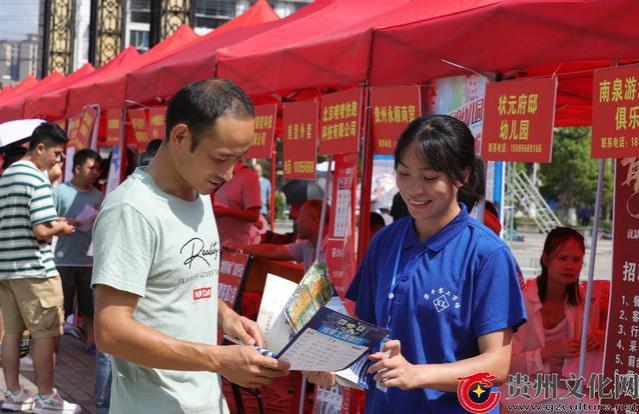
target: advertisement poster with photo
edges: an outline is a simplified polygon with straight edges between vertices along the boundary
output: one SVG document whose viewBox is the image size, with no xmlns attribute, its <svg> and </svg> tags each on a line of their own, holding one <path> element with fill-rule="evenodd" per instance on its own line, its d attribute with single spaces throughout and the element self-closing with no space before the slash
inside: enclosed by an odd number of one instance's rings
<svg viewBox="0 0 639 414">
<path fill-rule="evenodd" d="M 436 79 L 427 92 L 426 105 L 426 113 L 448 114 L 461 120 L 467 124 L 476 140 L 475 145 L 476 153 L 480 154 L 482 142 L 482 135 L 485 97 L 488 78 L 480 75 L 469 75 Z M 503 163 L 488 161 L 486 171 L 486 199 L 494 202 L 500 212 L 503 211 L 503 192 L 504 172 Z"/>
</svg>

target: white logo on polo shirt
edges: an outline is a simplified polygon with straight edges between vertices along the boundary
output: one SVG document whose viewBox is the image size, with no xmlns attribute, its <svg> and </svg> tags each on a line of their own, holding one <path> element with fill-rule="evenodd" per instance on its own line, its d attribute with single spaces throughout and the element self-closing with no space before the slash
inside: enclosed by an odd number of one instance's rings
<svg viewBox="0 0 639 414">
<path fill-rule="evenodd" d="M 456 309 L 460 308 L 459 297 L 455 293 L 440 287 L 439 289 L 431 289 L 430 293 L 425 293 L 423 296 L 426 301 L 432 301 L 433 304 L 438 313 L 440 313 L 452 307 Z"/>
</svg>

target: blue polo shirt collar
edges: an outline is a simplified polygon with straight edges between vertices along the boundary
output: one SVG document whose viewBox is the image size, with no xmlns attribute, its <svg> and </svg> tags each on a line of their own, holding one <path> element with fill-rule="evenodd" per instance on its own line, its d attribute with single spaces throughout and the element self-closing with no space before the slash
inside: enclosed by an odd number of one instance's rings
<svg viewBox="0 0 639 414">
<path fill-rule="evenodd" d="M 420 240 L 417 234 L 415 226 L 415 220 L 409 217 L 410 223 L 403 245 L 403 250 L 411 249 L 416 247 L 430 250 L 434 252 L 438 252 L 446 246 L 451 240 L 459 235 L 461 230 L 468 222 L 471 219 L 466 207 L 463 203 L 459 204 L 461 210 L 455 218 L 436 233 L 425 240 Z"/>
</svg>

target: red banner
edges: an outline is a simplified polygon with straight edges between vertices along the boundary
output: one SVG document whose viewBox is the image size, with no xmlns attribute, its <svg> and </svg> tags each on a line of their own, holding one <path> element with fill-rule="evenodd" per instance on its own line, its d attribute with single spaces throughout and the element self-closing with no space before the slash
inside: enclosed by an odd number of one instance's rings
<svg viewBox="0 0 639 414">
<path fill-rule="evenodd" d="M 261 105 L 255 106 L 255 111 L 256 115 L 255 120 L 255 131 L 251 146 L 244 158 L 256 158 L 271 159 L 272 155 L 275 133 L 275 129 L 277 118 L 277 114 L 278 104 L 270 104 L 268 105 Z"/>
<path fill-rule="evenodd" d="M 421 95 L 419 86 L 402 86 L 398 87 L 385 87 L 371 88 L 370 95 L 370 99 L 372 110 L 372 126 L 371 130 L 374 146 L 374 153 L 379 154 L 394 154 L 396 143 L 400 135 L 410 122 L 421 115 Z"/>
<path fill-rule="evenodd" d="M 331 278 L 338 293 L 342 299 L 351 282 L 356 270 L 356 261 L 355 248 L 356 244 L 354 224 L 355 220 L 357 169 L 358 154 L 354 154 L 336 155 L 332 189 L 332 199 L 327 248 L 327 262 Z M 352 308 L 347 306 L 348 310 L 352 312 Z"/>
<path fill-rule="evenodd" d="M 80 115 L 80 119 L 79 128 L 78 128 L 76 145 L 78 149 L 83 149 L 88 147 L 91 145 L 93 129 L 97 116 L 97 111 L 90 106 L 86 105 L 88 106 L 84 106 Z"/>
<path fill-rule="evenodd" d="M 321 96 L 322 98 L 319 153 L 327 155 L 353 153 L 357 153 L 359 146 L 363 90 L 361 89 L 353 89 L 346 91 Z"/>
<path fill-rule="evenodd" d="M 119 145 L 120 141 L 121 131 L 121 109 L 117 108 L 118 109 L 108 109 L 106 112 L 106 134 L 103 140 L 99 142 L 99 146 L 115 146 Z"/>
<path fill-rule="evenodd" d="M 82 117 L 78 116 L 69 118 L 68 123 L 68 137 L 69 141 L 67 147 L 78 147 L 78 137 L 81 118 Z"/>
<path fill-rule="evenodd" d="M 65 131 L 67 131 L 66 127 L 67 123 L 67 119 L 63 118 L 55 121 L 52 121 L 59 126 L 59 127 Z"/>
<path fill-rule="evenodd" d="M 145 151 L 149 141 L 150 140 L 149 135 L 147 119 L 147 113 L 146 109 L 142 108 L 136 109 L 129 109 L 128 112 L 129 120 L 130 120 L 136 144 L 140 152 Z"/>
<path fill-rule="evenodd" d="M 596 70 L 593 77 L 592 128 L 591 158 L 618 158 L 632 156 L 639 156 L 639 94 L 637 82 L 639 78 L 639 65 Z"/>
<path fill-rule="evenodd" d="M 336 155 L 332 186 L 332 200 L 328 236 L 326 250 L 326 259 L 330 277 L 348 312 L 352 315 L 354 314 L 354 302 L 344 300 L 344 296 L 356 272 L 356 257 L 355 252 L 356 240 L 354 224 L 355 218 L 358 155 L 354 153 L 341 155 Z M 331 412 L 348 413 L 351 402 L 352 391 L 348 388 L 337 385 L 329 389 L 316 388 L 314 412 Z"/>
<path fill-rule="evenodd" d="M 604 376 L 613 380 L 615 373 L 620 374 L 636 373 L 639 363 L 636 359 L 637 347 L 639 340 L 639 158 L 626 158 L 617 160 L 616 169 L 614 204 L 613 257 L 613 270 L 610 295 L 611 295 L 606 340 L 604 362 Z M 626 396 L 620 400 L 615 400 L 614 403 L 626 403 L 637 402 Z M 604 398 L 602 403 L 611 401 Z"/>
<path fill-rule="evenodd" d="M 484 115 L 482 149 L 481 154 L 483 159 L 495 161 L 537 162 L 546 163 L 551 161 L 554 117 L 557 83 L 556 77 L 545 79 L 528 79 L 489 83 L 486 88 L 486 94 Z"/>
<path fill-rule="evenodd" d="M 238 297 L 239 292 L 249 259 L 249 255 L 224 251 L 221 256 L 220 261 L 218 297 L 226 303 L 229 307 L 233 308 Z"/>
<path fill-rule="evenodd" d="M 283 108 L 283 174 L 284 178 L 288 178 L 307 179 L 314 180 L 316 176 L 317 138 L 317 131 L 319 104 L 315 101 L 299 101 L 285 104 Z"/>
<path fill-rule="evenodd" d="M 149 110 L 149 137 L 152 141 L 152 139 L 165 139 L 166 112 L 167 106 L 159 106 L 157 107 L 151 107 Z"/>
</svg>

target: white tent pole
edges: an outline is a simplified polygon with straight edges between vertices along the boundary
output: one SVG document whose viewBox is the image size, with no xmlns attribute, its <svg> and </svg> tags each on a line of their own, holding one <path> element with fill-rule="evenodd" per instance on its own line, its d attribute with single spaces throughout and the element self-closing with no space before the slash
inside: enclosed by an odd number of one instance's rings
<svg viewBox="0 0 639 414">
<path fill-rule="evenodd" d="M 588 277 L 585 302 L 584 307 L 584 315 L 581 336 L 581 340 L 579 361 L 578 378 L 583 377 L 585 368 L 587 340 L 589 328 L 590 319 L 591 301 L 593 286 L 594 273 L 596 254 L 601 211 L 601 203 L 604 180 L 604 175 L 605 159 L 601 159 L 599 165 L 598 182 L 597 187 L 592 235 L 590 256 L 589 260 Z M 580 392 L 583 385 L 584 384 L 580 384 Z"/>
</svg>

